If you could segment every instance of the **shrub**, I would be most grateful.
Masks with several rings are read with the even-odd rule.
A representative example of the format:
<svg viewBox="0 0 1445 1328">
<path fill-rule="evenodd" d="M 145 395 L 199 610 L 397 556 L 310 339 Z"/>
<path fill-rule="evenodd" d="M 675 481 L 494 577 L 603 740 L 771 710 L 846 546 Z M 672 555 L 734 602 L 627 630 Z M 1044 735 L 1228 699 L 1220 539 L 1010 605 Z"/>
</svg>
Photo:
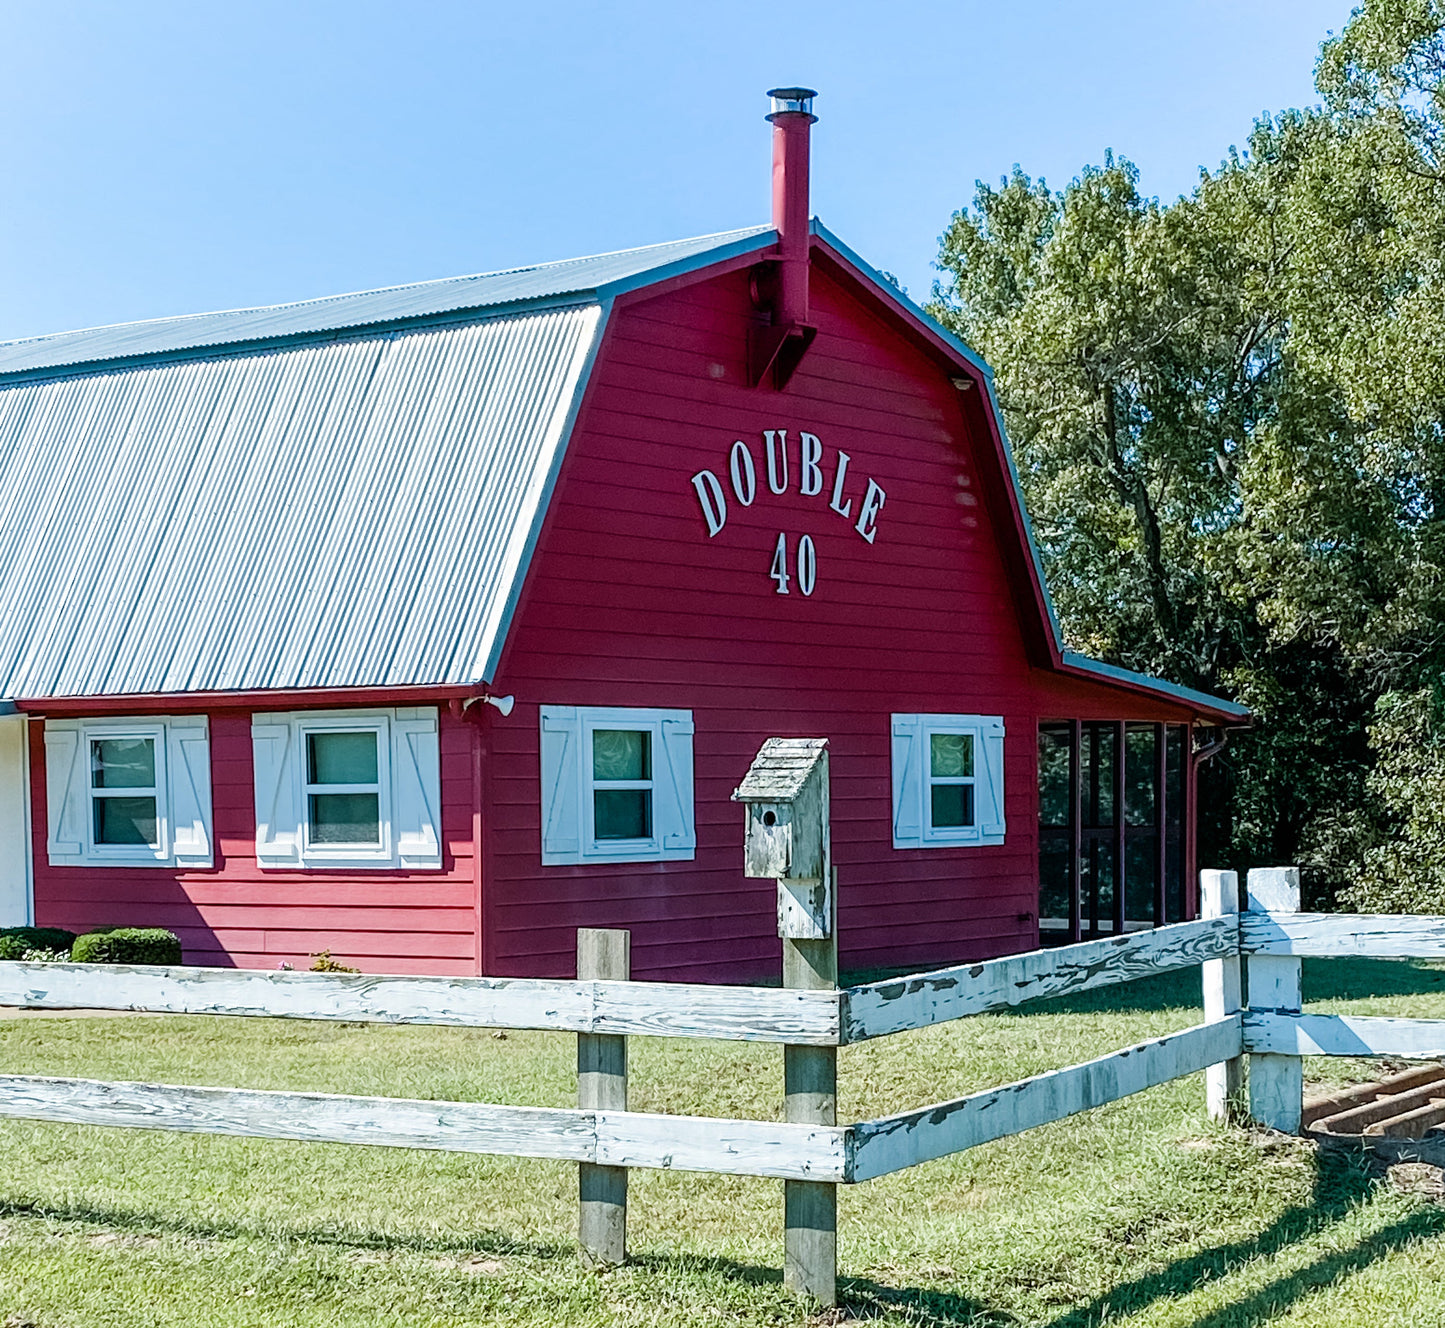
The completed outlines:
<svg viewBox="0 0 1445 1328">
<path fill-rule="evenodd" d="M 69 962 L 71 958 L 70 951 L 44 948 L 27 949 L 22 956 L 23 960 L 27 962 Z"/>
<path fill-rule="evenodd" d="M 173 932 L 159 928 L 116 928 L 83 934 L 75 942 L 70 956 L 77 962 L 111 964 L 178 965 L 182 963 L 182 950 L 179 940 Z"/>
<path fill-rule="evenodd" d="M 26 952 L 34 950 L 64 951 L 68 954 L 76 939 L 75 934 L 64 929 L 45 927 L 16 927 L 0 929 L 0 960 L 20 960 L 26 957 Z"/>
<path fill-rule="evenodd" d="M 311 954 L 312 963 L 309 971 L 316 972 L 343 973 L 359 973 L 360 969 L 345 965 L 333 958 L 331 953 L 328 949 L 320 952 Z"/>
</svg>

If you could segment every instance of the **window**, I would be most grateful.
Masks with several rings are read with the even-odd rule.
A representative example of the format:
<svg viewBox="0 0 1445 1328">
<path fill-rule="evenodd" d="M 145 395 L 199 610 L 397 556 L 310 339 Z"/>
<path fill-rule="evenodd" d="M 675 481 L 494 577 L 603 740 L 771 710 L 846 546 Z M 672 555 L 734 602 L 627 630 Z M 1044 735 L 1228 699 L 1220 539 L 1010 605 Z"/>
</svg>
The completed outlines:
<svg viewBox="0 0 1445 1328">
<path fill-rule="evenodd" d="M 696 844 L 693 809 L 692 713 L 688 711 L 543 706 L 541 710 L 542 860 L 544 865 L 607 861 L 693 860 Z"/>
<path fill-rule="evenodd" d="M 350 846 L 370 848 L 382 846 L 380 730 L 374 727 L 357 730 L 314 731 L 303 729 L 306 745 L 306 815 L 305 832 L 308 844 L 315 846 Z"/>
<path fill-rule="evenodd" d="M 253 715 L 252 731 L 257 821 L 256 852 L 260 866 L 389 869 L 433 869 L 441 866 L 438 710 L 424 707 L 357 711 L 301 712 Z"/>
<path fill-rule="evenodd" d="M 972 715 L 896 714 L 891 717 L 892 737 L 893 847 L 910 848 L 1000 844 L 1004 842 L 1003 763 L 1004 724 L 1000 717 Z"/>
<path fill-rule="evenodd" d="M 208 721 L 204 715 L 125 719 L 46 720 L 45 731 L 49 863 L 55 865 L 211 867 L 211 798 Z"/>
</svg>

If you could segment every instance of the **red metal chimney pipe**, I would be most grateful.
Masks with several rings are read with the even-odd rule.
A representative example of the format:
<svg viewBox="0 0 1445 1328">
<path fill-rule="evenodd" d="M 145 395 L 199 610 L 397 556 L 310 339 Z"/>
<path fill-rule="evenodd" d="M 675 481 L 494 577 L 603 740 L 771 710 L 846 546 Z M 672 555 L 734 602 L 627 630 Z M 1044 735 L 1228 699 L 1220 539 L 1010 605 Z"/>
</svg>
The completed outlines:
<svg viewBox="0 0 1445 1328">
<path fill-rule="evenodd" d="M 780 289 L 774 324 L 785 328 L 808 324 L 809 197 L 810 130 L 817 117 L 811 111 L 815 90 L 797 87 L 771 89 L 772 111 L 766 118 L 773 124 L 772 222 L 780 237 Z"/>
</svg>

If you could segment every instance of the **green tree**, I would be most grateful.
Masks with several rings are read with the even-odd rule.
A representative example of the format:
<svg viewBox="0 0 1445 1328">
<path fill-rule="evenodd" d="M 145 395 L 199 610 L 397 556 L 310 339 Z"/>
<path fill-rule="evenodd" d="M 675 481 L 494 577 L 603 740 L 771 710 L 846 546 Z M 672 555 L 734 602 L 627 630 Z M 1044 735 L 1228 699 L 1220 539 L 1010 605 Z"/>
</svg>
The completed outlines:
<svg viewBox="0 0 1445 1328">
<path fill-rule="evenodd" d="M 1410 769 L 1420 798 L 1439 792 L 1431 725 L 1401 725 L 1421 690 L 1437 691 L 1445 663 L 1445 294 L 1440 288 L 1445 252 L 1445 14 L 1435 0 L 1370 0 L 1323 50 L 1317 73 L 1323 106 L 1262 121 L 1239 152 L 1172 205 L 1141 197 L 1134 167 L 1110 156 L 1056 193 L 1017 170 L 996 189 L 984 185 L 943 235 L 933 310 L 990 360 L 1065 633 L 1076 649 L 1245 700 L 1261 721 L 1214 763 L 1208 860 L 1237 864 L 1301 860 L 1319 897 L 1348 882 L 1383 881 L 1428 850 L 1445 862 L 1445 828 L 1407 811 Z"/>
</svg>

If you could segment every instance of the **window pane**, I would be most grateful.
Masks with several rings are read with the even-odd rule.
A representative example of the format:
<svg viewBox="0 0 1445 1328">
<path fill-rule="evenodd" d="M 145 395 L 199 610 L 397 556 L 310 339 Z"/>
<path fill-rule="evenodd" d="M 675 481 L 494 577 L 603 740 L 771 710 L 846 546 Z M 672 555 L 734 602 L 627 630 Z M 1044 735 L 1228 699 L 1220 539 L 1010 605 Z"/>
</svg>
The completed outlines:
<svg viewBox="0 0 1445 1328">
<path fill-rule="evenodd" d="M 1071 809 L 1070 764 L 1070 733 L 1067 726 L 1039 726 L 1039 818 L 1041 826 L 1067 827 L 1070 822 Z"/>
<path fill-rule="evenodd" d="M 380 845 L 379 796 L 373 793 L 348 794 L 313 794 L 309 796 L 309 826 L 311 843 L 317 844 Z"/>
<path fill-rule="evenodd" d="M 596 838 L 601 840 L 651 839 L 651 791 L 646 789 L 595 789 L 594 794 L 594 823 Z"/>
<path fill-rule="evenodd" d="M 358 732 L 321 732 L 308 734 L 308 782 L 312 784 L 374 784 L 378 782 L 377 734 L 373 731 Z"/>
<path fill-rule="evenodd" d="M 155 755 L 153 738 L 120 738 L 91 740 L 92 788 L 155 788 Z"/>
<path fill-rule="evenodd" d="M 973 740 L 971 735 L 936 733 L 930 735 L 931 773 L 933 777 L 971 777 L 973 773 Z"/>
<path fill-rule="evenodd" d="M 1119 755 L 1116 750 L 1117 727 L 1112 723 L 1090 722 L 1082 726 L 1082 761 L 1081 782 L 1082 820 L 1085 827 L 1103 828 L 1114 825 L 1114 767 Z"/>
<path fill-rule="evenodd" d="M 1126 736 L 1125 799 L 1127 825 L 1152 826 L 1155 818 L 1155 785 L 1157 781 L 1157 747 L 1155 729 L 1152 724 L 1147 726 L 1129 725 Z"/>
<path fill-rule="evenodd" d="M 650 732 L 595 730 L 593 734 L 593 776 L 595 781 L 637 781 L 650 779 Z"/>
<path fill-rule="evenodd" d="M 143 846 L 157 846 L 157 804 L 155 797 L 106 796 L 93 798 L 94 839 L 97 844 Z"/>
<path fill-rule="evenodd" d="M 934 828 L 965 827 L 974 825 L 973 786 L 961 784 L 955 785 L 935 784 L 931 788 L 932 810 L 932 824 Z"/>
</svg>

